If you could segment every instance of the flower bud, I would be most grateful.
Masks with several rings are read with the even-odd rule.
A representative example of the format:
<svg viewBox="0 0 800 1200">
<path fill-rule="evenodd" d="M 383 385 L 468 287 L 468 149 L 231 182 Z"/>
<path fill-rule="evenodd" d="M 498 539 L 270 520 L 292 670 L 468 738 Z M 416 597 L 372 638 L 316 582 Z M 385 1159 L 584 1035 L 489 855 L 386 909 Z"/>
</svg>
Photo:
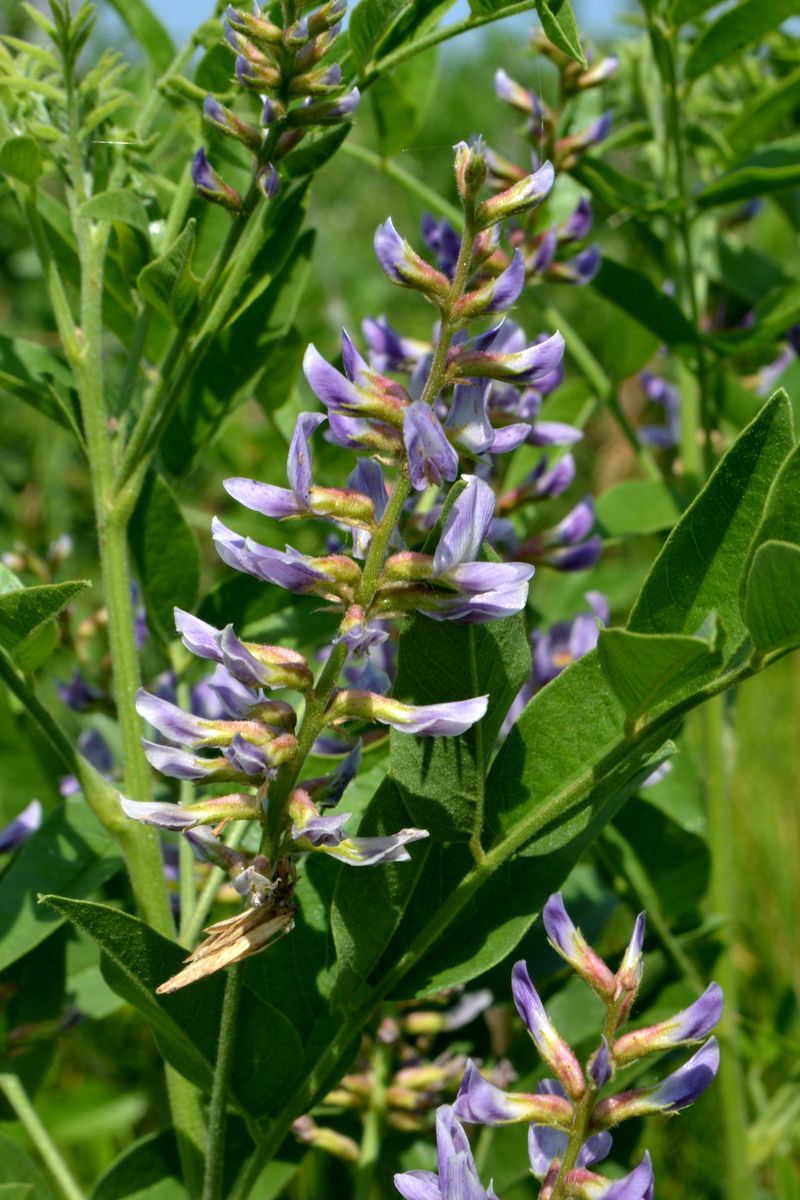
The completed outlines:
<svg viewBox="0 0 800 1200">
<path fill-rule="evenodd" d="M 616 989 L 616 979 L 602 959 L 594 952 L 567 913 L 560 892 L 549 897 L 542 911 L 542 920 L 551 945 L 593 989 L 605 1001 L 613 1000 Z"/>
<path fill-rule="evenodd" d="M 192 161 L 191 172 L 192 179 L 198 193 L 204 198 L 225 208 L 233 215 L 239 216 L 243 210 L 242 198 L 236 190 L 224 183 L 221 177 L 209 164 L 204 148 L 200 147 Z"/>
<path fill-rule="evenodd" d="M 390 217 L 386 222 L 379 226 L 374 237 L 374 248 L 379 264 L 389 279 L 398 284 L 418 290 L 436 302 L 444 302 L 449 294 L 450 283 L 446 276 L 432 267 L 413 250 L 408 242 L 398 234 Z"/>
<path fill-rule="evenodd" d="M 257 187 L 266 200 L 272 199 L 278 192 L 280 185 L 280 179 L 277 171 L 272 163 L 267 163 L 259 168 L 256 173 L 255 180 Z"/>
<path fill-rule="evenodd" d="M 343 96 L 315 101 L 309 100 L 302 104 L 291 109 L 288 115 L 288 122 L 291 126 L 302 127 L 317 125 L 333 125 L 351 119 L 360 102 L 360 93 L 358 88 L 354 88 Z"/>
<path fill-rule="evenodd" d="M 477 138 L 470 144 L 459 142 L 455 147 L 455 160 L 454 165 L 457 188 L 462 201 L 466 203 L 475 200 L 486 180 L 487 168 L 483 138 Z"/>
<path fill-rule="evenodd" d="M 359 1146 L 352 1138 L 331 1129 L 319 1126 L 310 1116 L 302 1116 L 293 1122 L 292 1131 L 298 1139 L 306 1144 L 323 1151 L 346 1162 L 356 1163 L 359 1158 Z"/>
<path fill-rule="evenodd" d="M 262 138 L 261 132 L 256 128 L 240 118 L 231 110 L 220 104 L 213 95 L 209 93 L 204 100 L 203 109 L 203 114 L 206 121 L 224 134 L 242 143 L 255 153 L 260 150 Z"/>
<path fill-rule="evenodd" d="M 626 1119 L 660 1113 L 671 1114 L 686 1108 L 703 1093 L 713 1080 L 719 1067 L 719 1048 L 716 1038 L 711 1037 L 687 1062 L 661 1082 L 646 1088 L 636 1089 L 618 1094 L 600 1102 L 593 1111 L 592 1124 L 593 1129 L 606 1129 Z"/>
<path fill-rule="evenodd" d="M 564 1086 L 569 1096 L 574 1100 L 579 1100 L 587 1089 L 582 1069 L 573 1051 L 555 1029 L 529 976 L 525 962 L 521 960 L 512 968 L 512 993 L 516 1007 L 540 1055 Z"/>
<path fill-rule="evenodd" d="M 551 162 L 545 162 L 539 169 L 497 195 L 483 202 L 478 209 L 477 218 L 480 229 L 498 222 L 527 212 L 541 203 L 551 191 L 556 176 Z"/>
<path fill-rule="evenodd" d="M 225 23 L 236 33 L 240 34 L 249 39 L 259 47 L 271 47 L 280 45 L 283 37 L 283 32 L 281 28 L 263 17 L 254 15 L 245 11 L 238 10 L 230 4 L 226 9 L 224 15 Z"/>
<path fill-rule="evenodd" d="M 694 1003 L 671 1018 L 657 1024 L 627 1033 L 616 1041 L 614 1051 L 615 1059 L 618 1065 L 625 1065 L 649 1054 L 658 1053 L 703 1039 L 719 1021 L 723 1011 L 724 999 L 721 987 L 713 982 Z"/>
</svg>

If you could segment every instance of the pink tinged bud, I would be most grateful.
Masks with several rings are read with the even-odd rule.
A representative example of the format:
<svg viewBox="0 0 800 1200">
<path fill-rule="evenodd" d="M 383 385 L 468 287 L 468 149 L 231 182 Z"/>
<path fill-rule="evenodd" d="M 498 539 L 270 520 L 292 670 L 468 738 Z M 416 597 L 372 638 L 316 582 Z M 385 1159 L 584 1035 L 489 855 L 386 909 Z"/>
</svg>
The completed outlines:
<svg viewBox="0 0 800 1200">
<path fill-rule="evenodd" d="M 555 893 L 549 897 L 542 911 L 542 920 L 551 945 L 605 1001 L 613 1000 L 616 990 L 616 979 L 605 963 L 591 948 L 582 934 L 574 925 L 565 908 L 561 893 Z"/>
<path fill-rule="evenodd" d="M 564 1194 L 577 1200 L 653 1200 L 654 1178 L 652 1166 L 649 1154 L 645 1153 L 643 1160 L 632 1172 L 620 1179 L 609 1180 L 580 1167 L 568 1172 L 565 1177 L 565 1190 Z"/>
<path fill-rule="evenodd" d="M 581 91 L 600 84 L 611 78 L 617 70 L 619 65 L 619 59 L 617 55 L 612 55 L 603 58 L 578 77 L 577 86 Z"/>
<path fill-rule="evenodd" d="M 454 1107 L 456 1115 L 464 1121 L 492 1126 L 523 1122 L 534 1122 L 569 1131 L 574 1115 L 573 1105 L 567 1100 L 559 1095 L 515 1093 L 504 1092 L 482 1076 L 472 1062 L 468 1061 L 467 1068 Z"/>
<path fill-rule="evenodd" d="M 520 960 L 512 968 L 512 993 L 516 1007 L 539 1053 L 564 1086 L 571 1098 L 578 1101 L 587 1089 L 581 1066 L 570 1047 L 558 1033 L 548 1016 L 540 998 L 529 976 L 525 962 Z"/>
<path fill-rule="evenodd" d="M 544 379 L 554 370 L 560 366 L 564 353 L 564 339 L 558 331 L 550 337 L 520 351 L 508 353 L 495 353 L 478 349 L 469 349 L 456 353 L 450 362 L 449 375 L 454 381 L 472 377 L 483 377 L 500 380 L 513 379 L 520 383 L 536 384 Z"/>
<path fill-rule="evenodd" d="M 724 997 L 721 987 L 713 982 L 694 1003 L 666 1021 L 628 1033 L 616 1041 L 614 1054 L 618 1065 L 625 1065 L 649 1054 L 658 1053 L 705 1038 L 720 1020 L 724 1005 Z"/>
<path fill-rule="evenodd" d="M 232 4 L 226 8 L 224 15 L 226 24 L 233 30 L 252 40 L 257 44 L 262 43 L 266 46 L 279 46 L 282 40 L 283 32 L 281 28 L 260 16 L 236 9 Z"/>
<path fill-rule="evenodd" d="M 276 169 L 272 163 L 268 163 L 258 169 L 255 176 L 255 181 L 258 188 L 264 198 L 269 200 L 273 198 L 279 190 L 280 186 L 280 178 Z"/>
<path fill-rule="evenodd" d="M 520 250 L 516 250 L 510 265 L 496 278 L 487 282 L 477 289 L 464 295 L 455 305 L 454 312 L 459 319 L 466 320 L 485 314 L 505 312 L 515 304 L 525 286 L 526 274 L 525 260 Z"/>
<path fill-rule="evenodd" d="M 419 706 L 404 704 L 394 699 L 358 689 L 344 689 L 337 693 L 328 709 L 326 723 L 344 719 L 361 719 L 377 721 L 401 732 L 423 736 L 460 736 L 484 717 L 488 706 L 488 695 L 465 700 Z"/>
<path fill-rule="evenodd" d="M 225 135 L 244 144 L 256 154 L 260 150 L 262 138 L 260 130 L 240 118 L 231 110 L 220 104 L 213 95 L 209 93 L 204 100 L 203 113 L 205 120 Z"/>
<path fill-rule="evenodd" d="M 342 75 L 341 68 L 337 63 L 332 66 L 293 76 L 289 84 L 288 92 L 290 96 L 325 96 L 337 90 L 341 85 Z"/>
<path fill-rule="evenodd" d="M 413 828 L 404 829 L 395 834 L 376 837 L 348 837 L 344 832 L 343 826 L 352 814 L 342 813 L 331 816 L 320 816 L 304 789 L 294 789 L 288 805 L 288 811 L 293 821 L 292 836 L 299 849 L 317 851 L 331 855 L 352 866 L 368 866 L 391 862 L 408 861 L 411 857 L 405 848 L 407 844 L 428 837 L 427 831 Z"/>
<path fill-rule="evenodd" d="M 386 222 L 379 226 L 374 236 L 374 248 L 379 264 L 389 279 L 398 284 L 419 290 L 433 300 L 444 301 L 448 296 L 450 284 L 446 276 L 432 267 L 413 250 L 409 243 L 398 234 L 390 217 Z"/>
<path fill-rule="evenodd" d="M 494 78 L 494 83 L 496 95 L 500 100 L 526 115 L 531 115 L 533 111 L 533 102 L 531 92 L 523 87 L 515 81 L 502 69 L 497 69 Z"/>
<path fill-rule="evenodd" d="M 234 215 L 238 215 L 242 212 L 243 206 L 242 198 L 236 190 L 228 186 L 209 164 L 204 148 L 200 147 L 192 161 L 191 172 L 192 180 L 199 195 L 212 202 L 220 205 Z"/>
<path fill-rule="evenodd" d="M 642 912 L 637 916 L 631 938 L 616 976 L 616 992 L 618 1016 L 618 1028 L 626 1016 L 634 1000 L 640 984 L 643 970 L 643 946 L 646 924 L 646 913 Z"/>
<path fill-rule="evenodd" d="M 260 92 L 267 90 L 276 90 L 282 83 L 281 72 L 262 58 L 258 61 L 253 61 L 253 57 L 240 54 L 235 60 L 235 75 L 240 85 L 248 90 L 252 90 Z"/>
<path fill-rule="evenodd" d="M 518 216 L 539 205 L 547 196 L 552 189 L 555 178 L 555 170 L 548 160 L 536 171 L 495 196 L 483 202 L 478 209 L 477 218 L 480 227 L 484 228 L 512 217 Z"/>
<path fill-rule="evenodd" d="M 620 1093 L 600 1102 L 595 1108 L 592 1120 L 593 1128 L 602 1129 L 609 1128 L 625 1119 L 660 1113 L 671 1114 L 686 1108 L 704 1092 L 713 1080 L 719 1067 L 719 1048 L 716 1038 L 711 1037 L 685 1064 L 661 1082 L 652 1086 Z"/>
<path fill-rule="evenodd" d="M 486 149 L 486 159 L 490 174 L 490 182 L 493 187 L 504 188 L 510 185 L 526 178 L 526 172 L 516 164 L 495 152 L 490 148 Z"/>
<path fill-rule="evenodd" d="M 259 818 L 259 809 L 252 796 L 244 794 L 233 794 L 229 796 L 204 801 L 200 803 L 186 806 L 171 803 L 149 802 L 138 802 L 120 796 L 120 803 L 125 815 L 142 823 L 169 830 L 182 831 L 201 825 L 216 825 L 231 820 L 253 820 Z"/>
</svg>

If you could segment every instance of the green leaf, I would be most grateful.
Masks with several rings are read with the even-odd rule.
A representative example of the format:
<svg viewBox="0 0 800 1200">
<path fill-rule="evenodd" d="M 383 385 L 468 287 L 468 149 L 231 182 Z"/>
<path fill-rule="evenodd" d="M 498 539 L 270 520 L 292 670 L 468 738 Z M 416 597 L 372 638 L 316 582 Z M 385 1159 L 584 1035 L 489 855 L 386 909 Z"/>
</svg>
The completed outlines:
<svg viewBox="0 0 800 1200">
<path fill-rule="evenodd" d="M 0 172 L 26 184 L 34 184 L 42 172 L 42 157 L 37 142 L 27 134 L 7 139 L 0 144 Z"/>
<path fill-rule="evenodd" d="M 800 67 L 772 86 L 756 92 L 754 97 L 725 129 L 725 139 L 735 152 L 744 153 L 764 143 L 768 134 L 783 120 L 791 116 L 800 102 Z"/>
<path fill-rule="evenodd" d="M 726 655 L 733 656 L 747 637 L 739 603 L 739 590 L 748 558 L 750 545 L 761 519 L 770 485 L 793 446 L 791 409 L 784 394 L 772 398 L 724 456 L 704 488 L 671 533 L 644 584 L 629 619 L 628 630 L 645 633 L 694 633 L 711 610 L 716 612 L 727 635 Z"/>
<path fill-rule="evenodd" d="M 0 386 L 16 398 L 35 408 L 50 419 L 73 431 L 82 442 L 79 411 L 76 399 L 71 391 L 72 381 L 71 373 L 62 360 L 37 343 L 0 334 Z"/>
<path fill-rule="evenodd" d="M 0 1184 L 13 1186 L 17 1188 L 23 1187 L 22 1196 L 27 1200 L 56 1200 L 48 1182 L 27 1153 L 13 1140 L 4 1133 L 0 1132 Z M 13 1198 L 13 1191 L 8 1195 Z"/>
<path fill-rule="evenodd" d="M 407 6 L 407 0 L 362 0 L 352 9 L 349 26 L 349 37 L 350 47 L 359 69 L 363 69 L 371 60 L 380 41 L 392 24 Z"/>
<path fill-rule="evenodd" d="M 767 34 L 800 11 L 797 0 L 772 0 L 768 4 L 762 0 L 742 0 L 724 12 L 705 28 L 691 50 L 685 65 L 686 80 L 695 80 L 763 38 Z"/>
<path fill-rule="evenodd" d="M 436 87 L 437 71 L 428 56 L 419 56 L 395 68 L 390 75 L 381 76 L 369 90 L 369 99 L 376 126 L 380 153 L 388 157 L 401 152 L 413 141 L 426 110 L 431 92 Z"/>
<path fill-rule="evenodd" d="M 189 1200 L 188 1193 L 181 1181 L 182 1175 L 179 1156 L 174 1134 L 170 1129 L 147 1135 L 125 1149 L 103 1173 L 97 1181 L 91 1193 L 91 1200 L 138 1200 L 143 1197 L 150 1200 Z"/>
<path fill-rule="evenodd" d="M 785 652 L 800 645 L 800 546 L 778 541 L 767 541 L 756 551 L 746 585 L 744 614 L 754 647 L 759 654 Z"/>
<path fill-rule="evenodd" d="M 110 5 L 117 13 L 159 72 L 165 73 L 177 53 L 171 37 L 164 26 L 151 10 L 145 0 L 109 0 Z"/>
<path fill-rule="evenodd" d="M 313 230 L 297 236 L 304 217 L 303 204 L 291 205 L 257 257 L 241 295 L 238 311 L 218 337 L 181 401 L 168 427 L 161 446 L 162 457 L 169 471 L 177 475 L 187 471 L 218 431 L 226 417 L 247 397 L 258 390 L 261 379 L 269 374 L 268 387 L 274 390 L 282 386 L 276 370 L 282 366 L 293 374 L 297 362 L 292 356 L 287 363 L 285 340 L 293 323 L 309 277 L 314 240 Z M 285 396 L 292 388 L 288 382 Z"/>
<path fill-rule="evenodd" d="M 588 64 L 581 47 L 580 38 L 574 15 L 569 0 L 536 0 L 536 8 L 545 34 L 555 46 L 585 69 Z"/>
<path fill-rule="evenodd" d="M 200 576 L 200 559 L 196 539 L 170 489 L 156 473 L 151 471 L 147 476 L 132 516 L 128 532 L 129 544 L 142 590 L 150 627 L 167 643 L 175 638 L 173 608 L 178 607 L 192 611 L 197 598 Z"/>
<path fill-rule="evenodd" d="M 695 197 L 697 205 L 702 208 L 744 200 L 795 186 L 800 180 L 800 135 L 774 142 L 746 158 L 704 187 Z"/>
<path fill-rule="evenodd" d="M 635 904 L 641 901 L 652 895 L 662 916 L 666 913 L 671 928 L 690 919 L 695 913 L 706 892 L 710 873 L 710 853 L 704 838 L 688 831 L 651 803 L 649 787 L 635 802 L 625 806 L 604 833 L 603 840 L 611 851 L 614 866 L 619 865 L 621 874 L 639 888 L 631 899 Z"/>
<path fill-rule="evenodd" d="M 632 209 L 644 213 L 663 211 L 668 205 L 653 187 L 619 170 L 604 160 L 592 155 L 584 155 L 570 170 L 570 174 L 592 193 L 599 201 L 616 212 Z"/>
<path fill-rule="evenodd" d="M 600 632 L 598 643 L 598 656 L 605 675 L 627 714 L 627 727 L 634 730 L 638 721 L 646 715 L 654 713 L 669 703 L 674 704 L 697 687 L 722 660 L 722 635 L 713 613 L 707 630 L 694 635 L 636 633 L 623 629 L 607 629 Z"/>
<path fill-rule="evenodd" d="M 697 17 L 717 4 L 719 0 L 674 0 L 670 12 L 670 18 L 677 26 L 696 19 Z"/>
<path fill-rule="evenodd" d="M 118 221 L 131 226 L 146 234 L 149 232 L 149 221 L 142 201 L 134 191 L 129 189 L 111 189 L 89 198 L 78 208 L 78 215 L 83 219 Z"/>
<path fill-rule="evenodd" d="M 285 168 L 287 176 L 291 179 L 300 179 L 314 173 L 330 160 L 350 133 L 352 126 L 348 121 L 313 139 L 307 141 L 285 158 Z"/>
<path fill-rule="evenodd" d="M 116 841 L 97 821 L 81 795 L 66 798 L 62 805 L 47 817 L 40 828 L 19 849 L 10 865 L 0 878 L 0 971 L 16 961 L 47 938 L 64 921 L 63 917 L 36 904 L 36 892 L 56 889 L 61 893 L 77 899 L 89 895 L 123 867 Z"/>
<path fill-rule="evenodd" d="M 800 505 L 797 500 L 800 495 L 800 447 L 797 447 L 787 458 L 781 467 L 772 484 L 767 498 L 766 511 L 757 533 L 756 546 L 770 540 L 789 542 L 796 545 L 800 544 Z"/>
<path fill-rule="evenodd" d="M 139 292 L 155 309 L 168 317 L 176 326 L 181 323 L 194 303 L 198 293 L 200 281 L 192 272 L 192 261 L 194 249 L 196 221 L 192 217 L 182 232 L 165 253 L 143 268 L 136 281 Z"/>
<path fill-rule="evenodd" d="M 181 1073 L 201 1088 L 208 1088 L 213 1075 L 225 981 L 218 976 L 205 979 L 184 990 L 161 997 L 155 994 L 156 987 L 181 968 L 185 955 L 183 948 L 158 934 L 135 917 L 103 905 L 48 894 L 40 898 L 96 940 L 104 952 L 103 974 L 116 993 L 133 1005 L 150 1026 L 162 1055 Z M 296 1081 L 302 1058 L 302 1044 L 289 1020 L 248 990 L 238 1028 L 230 1090 L 231 1098 L 244 1113 L 261 1117 L 280 1107 L 283 1092 Z"/>
<path fill-rule="evenodd" d="M 91 585 L 87 579 L 56 584 L 47 584 L 19 589 L 0 595 L 0 647 L 12 651 L 25 638 L 45 622 L 59 613 L 78 595 Z"/>
<path fill-rule="evenodd" d="M 0 1071 L 8 1070 L 17 1075 L 28 1097 L 34 1099 L 50 1067 L 56 1047 L 56 1039 L 51 1036 L 37 1037 L 34 1031 L 39 1023 L 47 1023 L 50 1029 L 57 1028 L 63 1015 L 66 997 L 66 929 L 60 928 L 0 974 L 0 988 L 5 996 L 3 1011 L 3 1023 L 7 1031 L 28 1028 L 33 1034 L 15 1047 L 11 1038 L 5 1045 L 5 1055 L 0 1051 Z M 0 1121 L 15 1119 L 13 1108 L 0 1094 Z"/>
<path fill-rule="evenodd" d="M 414 616 L 400 638 L 397 678 L 392 693 L 395 698 L 411 704 L 428 704 L 489 694 L 489 706 L 484 719 L 458 738 L 416 738 L 393 730 L 391 736 L 391 772 L 414 824 L 441 840 L 467 840 L 480 832 L 485 806 L 492 801 L 485 791 L 485 779 L 495 740 L 507 711 L 530 671 L 530 650 L 523 617 L 519 615 L 477 626 L 432 621 L 424 616 Z"/>
<path fill-rule="evenodd" d="M 32 1200 L 34 1193 L 34 1185 L 25 1183 L 8 1183 L 6 1184 L 0 1184 L 0 1200 Z"/>
<path fill-rule="evenodd" d="M 693 327 L 672 298 L 664 294 L 652 280 L 641 272 L 604 256 L 600 269 L 590 284 L 594 291 L 617 306 L 678 353 L 692 353 L 697 346 L 697 336 Z"/>
<path fill-rule="evenodd" d="M 600 495 L 596 503 L 596 514 L 601 533 L 608 537 L 620 537 L 655 533 L 672 528 L 680 516 L 681 505 L 674 491 L 668 484 L 653 480 L 628 480 L 616 485 Z"/>
</svg>

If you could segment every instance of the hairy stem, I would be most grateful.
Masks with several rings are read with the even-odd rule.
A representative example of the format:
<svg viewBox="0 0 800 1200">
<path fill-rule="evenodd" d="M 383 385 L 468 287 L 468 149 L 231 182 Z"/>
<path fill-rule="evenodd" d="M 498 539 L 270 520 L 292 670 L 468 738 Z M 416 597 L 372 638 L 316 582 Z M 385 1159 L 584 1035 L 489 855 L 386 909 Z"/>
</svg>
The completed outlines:
<svg viewBox="0 0 800 1200">
<path fill-rule="evenodd" d="M 237 963 L 227 973 L 219 1035 L 218 1047 L 208 1117 L 208 1138 L 205 1174 L 203 1183 L 202 1200 L 221 1200 L 224 1164 L 225 1137 L 227 1120 L 227 1103 L 236 1037 L 238 1015 L 243 979 L 243 963 Z"/>
</svg>

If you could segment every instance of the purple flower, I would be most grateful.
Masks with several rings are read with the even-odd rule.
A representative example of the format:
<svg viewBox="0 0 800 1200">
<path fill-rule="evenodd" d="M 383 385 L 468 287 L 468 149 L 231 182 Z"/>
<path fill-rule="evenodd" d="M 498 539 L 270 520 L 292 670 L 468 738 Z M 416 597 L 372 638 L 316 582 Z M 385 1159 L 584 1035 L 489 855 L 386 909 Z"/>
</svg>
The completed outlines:
<svg viewBox="0 0 800 1200">
<path fill-rule="evenodd" d="M 523 87 L 510 77 L 504 69 L 498 69 L 494 76 L 494 86 L 496 95 L 500 100 L 521 112 L 527 115 L 532 115 L 538 99 L 531 91 Z"/>
<path fill-rule="evenodd" d="M 301 789 L 296 789 L 290 799 L 288 810 L 293 822 L 292 835 L 299 849 L 320 851 L 333 856 L 352 866 L 368 866 L 391 862 L 409 861 L 410 856 L 405 847 L 408 843 L 429 837 L 427 831 L 413 828 L 404 829 L 395 834 L 375 837 L 349 837 L 344 832 L 344 825 L 352 814 L 344 813 L 321 817 L 307 794 Z"/>
<path fill-rule="evenodd" d="M 513 451 L 526 440 L 530 432 L 530 425 L 520 423 L 507 426 L 498 431 L 494 430 L 489 419 L 487 408 L 489 389 L 475 383 L 457 385 L 446 417 L 445 428 L 452 439 L 460 448 L 475 457 L 490 451 L 494 453 Z"/>
<path fill-rule="evenodd" d="M 226 758 L 209 759 L 194 755 L 188 751 L 142 739 L 142 744 L 147 760 L 154 769 L 167 777 L 190 781 L 206 780 L 210 782 L 229 780 L 236 777 Z"/>
<path fill-rule="evenodd" d="M 716 1038 L 711 1037 L 686 1063 L 659 1083 L 643 1088 L 621 1093 L 600 1102 L 594 1110 L 593 1125 L 598 1128 L 607 1128 L 625 1119 L 659 1113 L 675 1113 L 689 1106 L 704 1092 L 713 1080 L 719 1067 L 719 1048 Z"/>
<path fill-rule="evenodd" d="M 461 246 L 461 238 L 451 224 L 445 219 L 437 221 L 429 213 L 425 213 L 422 218 L 422 235 L 427 245 L 436 256 L 440 269 L 448 278 L 452 280 Z"/>
<path fill-rule="evenodd" d="M 650 1155 L 646 1151 L 642 1162 L 627 1175 L 620 1179 L 611 1181 L 584 1169 L 578 1168 L 567 1173 L 567 1194 L 582 1200 L 653 1200 L 654 1178 Z"/>
<path fill-rule="evenodd" d="M 566 1130 L 570 1128 L 574 1114 L 572 1104 L 560 1094 L 524 1093 L 507 1093 L 486 1079 L 469 1060 L 454 1107 L 457 1116 L 464 1121 L 492 1126 L 521 1122 L 538 1122 Z"/>
<path fill-rule="evenodd" d="M 482 229 L 512 217 L 522 215 L 542 202 L 551 191 L 555 178 L 554 166 L 549 162 L 545 162 L 538 170 L 515 183 L 504 191 L 483 202 L 478 208 L 477 219 Z"/>
<path fill-rule="evenodd" d="M 471 377 L 485 377 L 502 380 L 515 380 L 521 383 L 535 383 L 551 374 L 562 362 L 564 351 L 564 340 L 561 333 L 557 333 L 524 349 L 509 353 L 492 353 L 479 347 L 479 340 L 475 339 L 474 348 L 460 351 L 452 358 L 450 369 L 455 381 Z"/>
<path fill-rule="evenodd" d="M 354 747 L 328 775 L 303 781 L 302 788 L 309 796 L 318 810 L 335 807 L 349 785 L 356 776 L 361 762 L 361 741 L 359 740 Z"/>
<path fill-rule="evenodd" d="M 483 718 L 488 706 L 488 695 L 462 700 L 426 705 L 410 705 L 382 695 L 359 689 L 344 689 L 335 695 L 326 715 L 327 723 L 343 718 L 374 720 L 387 725 L 401 732 L 423 736 L 459 736 Z"/>
<path fill-rule="evenodd" d="M 368 347 L 371 364 L 378 372 L 408 370 L 429 348 L 426 343 L 403 337 L 390 326 L 385 316 L 374 318 L 365 318 L 362 324 L 362 330 Z"/>
<path fill-rule="evenodd" d="M 204 148 L 200 147 L 192 161 L 191 172 L 192 179 L 198 193 L 206 199 L 219 204 L 232 213 L 237 215 L 242 212 L 243 205 L 241 197 L 236 190 L 228 186 L 209 164 Z"/>
<path fill-rule="evenodd" d="M 641 371 L 639 378 L 645 397 L 649 403 L 663 408 L 665 420 L 664 425 L 646 424 L 639 429 L 639 437 L 641 441 L 660 448 L 672 448 L 679 444 L 681 427 L 680 410 L 680 394 L 678 388 L 663 378 L 648 371 Z"/>
<path fill-rule="evenodd" d="M 8 824 L 0 830 L 0 854 L 9 854 L 30 837 L 40 828 L 42 821 L 42 807 L 39 799 L 34 799 Z"/>
<path fill-rule="evenodd" d="M 599 245 L 594 244 L 581 251 L 571 259 L 561 262 L 553 263 L 548 272 L 549 277 L 564 282 L 576 285 L 584 285 L 589 283 L 595 276 L 600 268 L 602 257 Z"/>
<path fill-rule="evenodd" d="M 416 400 L 405 411 L 403 425 L 403 436 L 406 449 L 409 473 L 412 484 L 417 491 L 424 490 L 430 483 L 440 486 L 445 479 L 451 482 L 458 476 L 458 455 L 450 444 L 434 411 L 423 400 Z"/>
<path fill-rule="evenodd" d="M 75 668 L 68 683 L 56 682 L 56 689 L 62 701 L 75 711 L 81 712 L 86 711 L 104 698 L 103 693 L 96 689 L 84 678 L 79 669 Z"/>
<path fill-rule="evenodd" d="M 311 470 L 312 461 L 309 440 L 311 433 L 326 419 L 323 414 L 303 412 L 299 415 L 294 430 L 287 463 L 287 473 L 291 490 L 285 489 L 239 477 L 229 478 L 222 483 L 228 494 L 245 506 L 267 516 L 279 519 L 311 513 L 311 489 L 313 485 Z"/>
<path fill-rule="evenodd" d="M 581 197 L 576 207 L 558 231 L 560 241 L 562 242 L 582 240 L 588 233 L 593 223 L 593 212 L 591 202 L 587 197 Z"/>
<path fill-rule="evenodd" d="M 253 796 L 238 793 L 227 796 L 211 799 L 187 806 L 166 802 L 139 802 L 120 796 L 120 805 L 127 816 L 145 824 L 172 831 L 183 831 L 204 824 L 216 825 L 225 820 L 257 819 L 259 815 L 258 803 Z"/>
<path fill-rule="evenodd" d="M 528 1135 L 528 1146 L 531 1171 L 537 1179 L 545 1179 L 554 1161 L 562 1158 L 568 1146 L 568 1135 L 560 1130 L 543 1125 L 534 1124 L 530 1127 Z M 612 1141 L 611 1135 L 606 1131 L 590 1136 L 580 1149 L 576 1165 L 580 1168 L 586 1168 L 606 1158 L 611 1149 Z M 537 1084 L 536 1093 L 545 1095 L 565 1096 L 564 1088 L 557 1080 L 546 1079 Z"/>
<path fill-rule="evenodd" d="M 542 910 L 542 920 L 550 944 L 597 993 L 606 1000 L 613 998 L 616 990 L 616 978 L 600 957 L 593 951 L 580 931 L 575 926 L 566 910 L 561 893 L 554 893 L 549 897 Z"/>
<path fill-rule="evenodd" d="M 283 552 L 242 537 L 228 528 L 215 517 L 212 522 L 212 534 L 218 554 L 227 565 L 298 594 L 315 593 L 325 595 L 331 594 L 335 589 L 327 574 L 316 565 L 317 561 L 289 548 Z"/>
<path fill-rule="evenodd" d="M 601 1039 L 601 1044 L 597 1051 L 593 1054 L 589 1062 L 588 1069 L 593 1085 L 599 1091 L 605 1086 L 614 1073 L 614 1067 L 611 1061 L 608 1042 L 604 1035 Z M 616 1058 L 616 1046 L 615 1048 L 615 1060 Z"/>
<path fill-rule="evenodd" d="M 720 1020 L 724 1005 L 724 997 L 721 987 L 716 983 L 711 983 L 702 995 L 691 1005 L 667 1020 L 623 1035 L 615 1044 L 615 1060 L 619 1066 L 648 1054 L 660 1052 L 705 1038 Z"/>
<path fill-rule="evenodd" d="M 447 276 L 432 267 L 413 250 L 408 242 L 400 236 L 390 218 L 376 229 L 374 240 L 374 250 L 380 266 L 389 279 L 396 283 L 417 289 L 434 299 L 444 300 L 448 294 L 450 285 Z"/>
<path fill-rule="evenodd" d="M 438 1174 L 415 1170 L 394 1175 L 395 1188 L 405 1200 L 498 1200 L 491 1184 L 487 1190 L 481 1185 L 468 1140 L 452 1106 L 441 1106 L 436 1113 L 436 1126 Z"/>
<path fill-rule="evenodd" d="M 572 1098 L 578 1101 L 586 1090 L 585 1079 L 579 1062 L 570 1048 L 554 1027 L 530 978 L 525 961 L 519 960 L 512 969 L 512 993 L 517 1010 L 541 1056 L 557 1076 Z"/>
<path fill-rule="evenodd" d="M 570 621 L 556 623 L 545 634 L 535 630 L 533 637 L 533 680 L 537 690 L 556 677 L 564 668 L 596 647 L 599 633 L 598 620 L 606 624 L 609 616 L 608 601 L 598 592 L 589 592 L 584 596 L 589 603 L 591 611 L 580 613 Z"/>
<path fill-rule="evenodd" d="M 86 729 L 81 732 L 78 737 L 77 747 L 83 757 L 105 778 L 110 779 L 113 771 L 113 758 L 110 746 L 101 732 L 95 729 Z M 81 791 L 81 784 L 75 775 L 66 775 L 59 780 L 59 792 L 64 797 L 76 794 Z"/>
</svg>

